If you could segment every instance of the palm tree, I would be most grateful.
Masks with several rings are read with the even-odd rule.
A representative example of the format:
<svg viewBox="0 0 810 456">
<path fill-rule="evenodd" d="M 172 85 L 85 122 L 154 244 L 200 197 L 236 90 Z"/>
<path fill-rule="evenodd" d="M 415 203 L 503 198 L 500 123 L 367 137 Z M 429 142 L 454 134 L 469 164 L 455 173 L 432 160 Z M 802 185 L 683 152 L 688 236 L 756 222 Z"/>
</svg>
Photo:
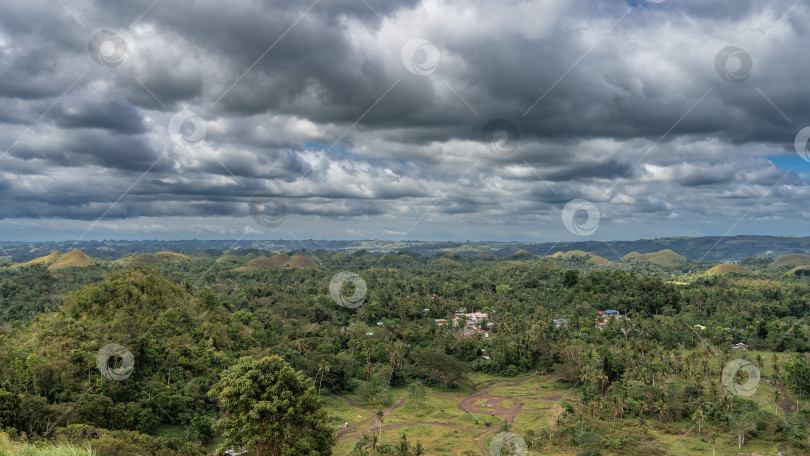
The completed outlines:
<svg viewBox="0 0 810 456">
<path fill-rule="evenodd" d="M 659 413 L 662 422 L 665 415 L 669 415 L 669 408 L 667 402 L 662 399 L 656 403 L 656 409 Z"/>
<path fill-rule="evenodd" d="M 706 417 L 702 409 L 703 408 L 697 408 L 693 414 L 692 419 L 696 421 L 698 425 L 698 433 L 700 433 L 702 424 L 705 420 Z"/>
<path fill-rule="evenodd" d="M 713 432 L 712 432 L 709 437 L 710 442 L 711 440 L 712 446 L 712 451 L 713 451 L 712 455 L 714 456 L 715 454 L 715 444 L 717 439 L 717 435 Z"/>
<path fill-rule="evenodd" d="M 401 438 L 399 450 L 399 455 L 397 456 L 410 456 L 410 449 L 406 435 L 403 433 Z"/>
<path fill-rule="evenodd" d="M 381 442 L 382 425 L 384 418 L 384 411 L 380 408 L 378 408 L 376 412 L 376 417 L 378 421 L 379 425 L 379 439 Z"/>
<path fill-rule="evenodd" d="M 779 404 L 783 401 L 782 393 L 780 389 L 776 388 L 773 392 L 772 394 L 775 402 L 775 412 L 778 417 Z"/>
<path fill-rule="evenodd" d="M 417 442 L 417 443 L 414 449 L 414 456 L 424 456 L 425 454 L 424 449 L 422 446 L 421 442 Z"/>
<path fill-rule="evenodd" d="M 320 373 L 320 379 L 318 389 L 318 396 L 320 396 L 321 389 L 323 378 L 325 373 L 329 373 L 331 368 L 330 364 L 324 361 L 320 361 L 318 365 L 318 373 Z"/>
<path fill-rule="evenodd" d="M 391 345 L 387 347 L 387 352 L 389 356 L 389 361 L 391 368 L 391 375 L 389 378 L 389 383 L 393 375 L 395 369 L 401 364 L 405 357 L 406 353 L 406 347 L 404 343 L 398 340 Z"/>
<path fill-rule="evenodd" d="M 377 453 L 379 440 L 377 435 L 373 434 L 372 433 L 370 446 L 373 453 Z"/>
</svg>

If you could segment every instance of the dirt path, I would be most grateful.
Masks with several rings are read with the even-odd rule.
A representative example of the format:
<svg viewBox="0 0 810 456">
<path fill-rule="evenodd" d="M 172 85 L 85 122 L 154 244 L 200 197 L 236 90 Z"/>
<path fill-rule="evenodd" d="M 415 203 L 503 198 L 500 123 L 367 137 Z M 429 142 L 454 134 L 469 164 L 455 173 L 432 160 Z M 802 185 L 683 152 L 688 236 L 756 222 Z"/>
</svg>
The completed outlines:
<svg viewBox="0 0 810 456">
<path fill-rule="evenodd" d="M 782 394 L 783 399 L 779 406 L 785 414 L 785 416 L 794 411 L 796 407 L 796 403 L 789 398 L 789 394 L 784 386 L 773 379 L 763 379 L 772 386 L 780 390 Z M 783 456 L 787 456 L 786 452 L 790 442 L 784 441 L 778 446 L 778 455 Z"/>
<path fill-rule="evenodd" d="M 349 427 L 342 429 L 337 432 L 338 441 L 339 441 L 359 433 L 347 434 L 351 431 L 366 424 L 376 421 L 376 412 L 368 408 L 362 406 L 344 395 L 338 395 L 342 398 L 347 401 L 347 403 L 353 407 L 359 408 L 375 416 Z M 403 406 L 407 400 L 407 397 L 403 397 L 397 404 L 383 410 L 383 414 L 384 416 Z M 383 429 L 385 429 L 384 425 Z"/>
<path fill-rule="evenodd" d="M 481 415 L 502 417 L 507 423 L 512 424 L 519 413 L 550 410 L 554 407 L 530 409 L 523 409 L 524 402 L 513 396 L 497 396 L 489 394 L 489 390 L 496 386 L 518 386 L 534 378 L 529 377 L 521 380 L 489 380 L 476 384 L 462 384 L 472 390 L 460 394 L 461 400 L 452 393 L 434 393 L 427 395 L 433 397 L 453 397 L 458 403 L 457 407 L 461 412 Z M 485 436 L 498 430 L 500 426 L 482 427 L 467 427 L 432 421 L 416 421 L 389 425 L 383 425 L 381 429 L 386 430 L 415 425 L 425 425 L 442 427 L 460 431 L 478 431 L 483 433 L 473 439 L 485 456 L 491 455 L 482 440 Z M 338 442 L 357 437 L 364 432 L 377 432 L 379 427 L 375 416 L 354 425 L 341 430 L 337 432 Z M 577 401 L 577 398 L 570 398 L 555 392 L 543 392 L 549 396 L 542 399 L 557 402 L 563 400 Z M 376 411 L 372 410 L 357 403 L 346 396 L 340 395 L 349 405 L 375 415 Z M 397 404 L 383 410 L 383 415 L 388 415 L 403 406 L 407 402 L 407 397 L 403 397 Z M 475 404 L 484 400 L 495 405 L 492 410 L 476 409 Z M 510 401 L 513 405 L 507 408 L 501 405 L 504 401 Z M 539 384 L 534 390 L 541 392 L 541 388 Z"/>
</svg>

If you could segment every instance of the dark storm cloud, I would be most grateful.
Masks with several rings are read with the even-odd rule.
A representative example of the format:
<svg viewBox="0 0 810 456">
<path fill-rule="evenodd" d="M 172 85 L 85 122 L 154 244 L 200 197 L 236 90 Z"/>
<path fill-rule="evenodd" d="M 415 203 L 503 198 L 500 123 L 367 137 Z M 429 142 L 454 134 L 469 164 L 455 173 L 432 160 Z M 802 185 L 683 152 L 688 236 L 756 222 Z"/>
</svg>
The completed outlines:
<svg viewBox="0 0 810 456">
<path fill-rule="evenodd" d="M 52 117 L 56 123 L 67 129 L 89 128 L 94 129 L 103 129 L 124 134 L 140 134 L 146 131 L 143 121 L 137 109 L 130 105 L 116 100 L 110 100 L 97 103 L 84 102 L 82 105 L 60 106 L 54 109 Z"/>
<path fill-rule="evenodd" d="M 809 122 L 810 91 L 802 90 L 809 65 L 804 57 L 810 7 L 792 2 L 757 0 L 633 2 L 526 0 L 492 1 L 282 0 L 96 2 L 78 1 L 62 5 L 37 0 L 0 7 L 0 219 L 59 218 L 91 221 L 106 212 L 109 221 L 151 217 L 169 226 L 173 218 L 213 217 L 223 220 L 217 232 L 231 232 L 247 215 L 247 200 L 261 192 L 287 198 L 291 217 L 344 223 L 342 234 L 404 233 L 416 219 L 451 233 L 453 228 L 514 220 L 528 225 L 514 228 L 516 237 L 551 231 L 531 224 L 559 227 L 560 210 L 570 199 L 583 198 L 600 203 L 606 221 L 670 225 L 670 219 L 700 226 L 708 206 L 733 219 L 749 210 L 759 219 L 796 216 L 795 207 L 809 195 L 802 176 L 779 168 L 763 157 L 792 154 L 795 134 Z M 119 35 L 128 52 L 121 64 L 102 66 L 91 59 L 87 41 L 102 28 Z M 739 84 L 722 79 L 714 62 L 719 51 L 729 45 L 739 46 L 753 60 L 752 72 Z M 513 123 L 520 135 L 516 150 L 501 154 L 482 143 L 482 127 L 496 117 Z M 189 145 L 177 139 L 192 126 L 185 124 L 170 132 L 170 120 L 179 111 L 192 111 L 204 122 L 205 134 Z M 405 44 L 418 37 L 434 44 L 439 64 L 422 74 L 412 70 L 427 54 L 402 55 Z M 365 222 L 351 227 L 352 217 Z"/>
</svg>

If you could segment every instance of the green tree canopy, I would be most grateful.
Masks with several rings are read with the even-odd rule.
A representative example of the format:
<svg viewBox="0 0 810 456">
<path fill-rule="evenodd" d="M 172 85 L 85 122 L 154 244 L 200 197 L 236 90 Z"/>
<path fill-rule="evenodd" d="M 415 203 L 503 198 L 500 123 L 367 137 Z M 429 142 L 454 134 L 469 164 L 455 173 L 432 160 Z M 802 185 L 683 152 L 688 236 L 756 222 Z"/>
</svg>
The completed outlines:
<svg viewBox="0 0 810 456">
<path fill-rule="evenodd" d="M 256 361 L 250 358 L 241 358 L 238 363 L 223 372 L 220 381 L 210 390 L 210 395 L 219 399 L 224 417 L 217 424 L 223 431 L 222 450 L 230 448 L 248 450 L 255 456 L 331 455 L 335 438 L 331 428 L 327 424 L 327 414 L 311 380 L 300 371 L 296 371 L 278 355 Z"/>
</svg>

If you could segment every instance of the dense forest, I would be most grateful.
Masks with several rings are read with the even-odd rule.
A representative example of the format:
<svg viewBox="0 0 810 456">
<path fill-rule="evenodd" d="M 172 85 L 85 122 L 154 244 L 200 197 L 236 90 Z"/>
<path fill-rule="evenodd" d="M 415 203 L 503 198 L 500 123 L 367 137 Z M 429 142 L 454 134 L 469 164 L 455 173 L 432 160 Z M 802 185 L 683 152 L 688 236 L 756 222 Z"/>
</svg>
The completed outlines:
<svg viewBox="0 0 810 456">
<path fill-rule="evenodd" d="M 540 257 L 523 250 L 502 258 L 486 252 L 468 257 L 450 251 L 427 257 L 410 252 L 379 254 L 300 250 L 281 253 L 252 248 L 214 256 L 171 253 L 141 254 L 103 261 L 73 253 L 0 267 L 0 426 L 9 445 L 54 444 L 77 446 L 99 455 L 144 454 L 165 456 L 239 453 L 278 455 L 319 454 L 462 454 L 407 431 L 407 423 L 384 426 L 402 402 L 417 411 L 448 394 L 462 399 L 484 388 L 477 380 L 548 378 L 548 386 L 566 397 L 548 405 L 548 418 L 528 423 L 512 416 L 482 426 L 482 443 L 509 432 L 532 454 L 699 454 L 675 451 L 665 436 L 688 435 L 711 448 L 724 445 L 742 451 L 774 445 L 793 454 L 809 454 L 804 404 L 810 391 L 810 286 L 799 257 L 782 261 L 753 256 L 733 265 L 694 262 L 665 252 L 656 257 L 630 255 L 614 262 L 582 251 Z M 370 409 L 369 428 L 345 420 L 336 404 L 344 398 L 358 410 Z M 491 454 L 484 443 L 479 450 L 464 450 L 466 454 Z M 503 444 L 503 452 L 521 452 L 520 445 Z M 334 284 L 342 272 L 359 279 Z M 753 386 L 761 389 L 756 396 L 744 389 Z M 338 430 L 350 424 L 355 433 Z"/>
</svg>

